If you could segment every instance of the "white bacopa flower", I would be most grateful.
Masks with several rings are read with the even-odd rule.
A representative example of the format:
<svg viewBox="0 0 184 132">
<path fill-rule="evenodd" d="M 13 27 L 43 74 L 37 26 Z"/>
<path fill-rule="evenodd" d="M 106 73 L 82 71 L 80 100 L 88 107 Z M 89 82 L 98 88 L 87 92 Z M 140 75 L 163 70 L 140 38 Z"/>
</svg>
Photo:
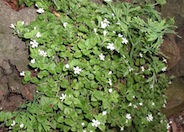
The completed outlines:
<svg viewBox="0 0 184 132">
<path fill-rule="evenodd" d="M 129 103 L 128 106 L 132 106 L 132 103 Z"/>
<path fill-rule="evenodd" d="M 67 64 L 64 66 L 68 69 L 70 67 L 69 64 Z"/>
<path fill-rule="evenodd" d="M 116 31 L 113 31 L 114 34 L 116 34 Z"/>
<path fill-rule="evenodd" d="M 75 67 L 73 68 L 74 72 L 74 74 L 81 74 L 79 73 L 83 70 L 77 66 L 78 67 Z"/>
<path fill-rule="evenodd" d="M 167 61 L 164 57 L 163 59 L 163 62 L 166 63 L 167 63 Z"/>
<path fill-rule="evenodd" d="M 34 41 L 30 41 L 30 44 L 32 48 L 34 48 L 38 47 L 38 42 L 35 41 L 37 40 L 32 40 Z"/>
<path fill-rule="evenodd" d="M 35 30 L 38 28 L 36 27 L 32 28 Z"/>
<path fill-rule="evenodd" d="M 104 37 L 105 35 L 106 37 L 107 32 L 105 29 L 103 32 Z"/>
<path fill-rule="evenodd" d="M 111 88 L 107 91 L 110 93 L 112 93 L 112 88 Z"/>
<path fill-rule="evenodd" d="M 161 69 L 164 73 L 167 69 L 167 67 L 165 67 Z"/>
<path fill-rule="evenodd" d="M 20 128 L 23 128 L 24 126 L 23 122 L 21 125 L 20 123 Z"/>
<path fill-rule="evenodd" d="M 128 42 L 129 41 L 125 38 L 122 38 L 122 42 L 123 44 L 127 44 Z"/>
<path fill-rule="evenodd" d="M 39 32 L 37 32 L 36 37 L 39 38 L 41 37 L 41 33 Z"/>
<path fill-rule="evenodd" d="M 146 71 L 145 70 L 144 66 L 142 66 L 140 67 L 142 72 Z"/>
<path fill-rule="evenodd" d="M 92 126 L 97 127 L 101 124 L 98 120 L 93 119 L 92 122 Z"/>
<path fill-rule="evenodd" d="M 140 51 L 139 55 L 142 59 L 143 55 Z"/>
<path fill-rule="evenodd" d="M 12 25 L 11 23 L 10 28 L 15 29 L 15 25 L 13 23 Z"/>
<path fill-rule="evenodd" d="M 105 116 L 107 113 L 107 111 L 103 111 L 102 114 L 103 115 Z"/>
<path fill-rule="evenodd" d="M 127 120 L 131 120 L 132 116 L 131 118 L 131 114 L 127 113 L 129 114 L 126 114 L 126 118 Z"/>
<path fill-rule="evenodd" d="M 63 26 L 65 29 L 68 23 L 66 22 L 65 23 L 64 21 Z"/>
<path fill-rule="evenodd" d="M 26 23 L 23 21 L 20 23 L 23 25 Z"/>
<path fill-rule="evenodd" d="M 15 120 L 13 120 L 11 125 L 12 127 L 15 126 L 16 123 Z"/>
<path fill-rule="evenodd" d="M 31 62 L 33 65 L 35 63 L 35 59 L 31 59 L 30 63 Z"/>
<path fill-rule="evenodd" d="M 133 108 L 136 108 L 134 109 L 138 108 L 137 105 L 133 105 Z"/>
<path fill-rule="evenodd" d="M 111 75 L 112 73 L 112 71 L 108 71 L 110 72 L 107 74 Z"/>
<path fill-rule="evenodd" d="M 84 126 L 86 124 L 83 122 L 82 121 L 81 126 Z"/>
<path fill-rule="evenodd" d="M 155 104 L 156 103 L 152 102 L 152 106 L 155 106 Z"/>
<path fill-rule="evenodd" d="M 103 0 L 106 2 L 112 2 L 112 0 Z"/>
<path fill-rule="evenodd" d="M 20 72 L 20 76 L 25 76 L 25 71 L 21 71 L 23 72 Z"/>
<path fill-rule="evenodd" d="M 84 132 L 86 132 L 86 130 L 81 131 Z"/>
<path fill-rule="evenodd" d="M 39 49 L 38 52 L 39 50 L 39 55 L 45 57 L 47 56 L 47 52 L 44 51 Z"/>
<path fill-rule="evenodd" d="M 104 60 L 103 61 L 105 60 L 105 56 L 101 53 L 99 56 L 100 60 Z"/>
<path fill-rule="evenodd" d="M 115 48 L 113 43 L 109 43 L 107 46 L 107 49 L 110 49 L 112 52 Z"/>
<path fill-rule="evenodd" d="M 124 131 L 124 127 L 122 127 L 121 126 L 120 131 Z"/>
<path fill-rule="evenodd" d="M 109 27 L 110 22 L 105 18 L 104 21 L 101 22 L 101 28 L 105 29 L 108 25 Z"/>
<path fill-rule="evenodd" d="M 97 33 L 97 28 L 94 28 L 94 32 Z"/>
<path fill-rule="evenodd" d="M 65 100 L 66 96 L 66 94 L 62 94 L 60 97 L 60 100 L 63 101 Z"/>
<path fill-rule="evenodd" d="M 129 66 L 128 68 L 129 72 L 133 71 L 134 69 L 133 68 Z"/>
<path fill-rule="evenodd" d="M 43 8 L 39 8 L 38 10 L 37 8 L 37 12 L 41 14 L 44 13 L 44 9 Z"/>
<path fill-rule="evenodd" d="M 108 83 L 111 87 L 112 85 L 112 81 L 109 77 L 108 82 Z"/>
<path fill-rule="evenodd" d="M 149 114 L 146 118 L 149 122 L 153 121 L 153 118 L 152 114 Z"/>
<path fill-rule="evenodd" d="M 113 12 L 112 14 L 113 18 L 115 16 Z"/>
<path fill-rule="evenodd" d="M 138 104 L 141 106 L 144 104 L 141 102 Z"/>
<path fill-rule="evenodd" d="M 167 126 L 167 130 L 171 129 L 170 128 L 170 124 L 168 122 L 166 128 Z"/>
<path fill-rule="evenodd" d="M 123 37 L 123 35 L 119 33 L 118 36 L 119 37 Z"/>
</svg>

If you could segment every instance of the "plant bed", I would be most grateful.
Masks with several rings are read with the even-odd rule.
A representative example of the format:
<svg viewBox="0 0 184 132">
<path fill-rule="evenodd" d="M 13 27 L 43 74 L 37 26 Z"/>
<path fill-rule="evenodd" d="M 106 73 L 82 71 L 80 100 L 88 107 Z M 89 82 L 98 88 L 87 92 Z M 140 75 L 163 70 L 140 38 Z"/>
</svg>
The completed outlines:
<svg viewBox="0 0 184 132">
<path fill-rule="evenodd" d="M 163 41 L 164 34 L 169 33 L 173 33 L 173 23 L 172 19 L 168 20 L 161 19 L 160 15 L 154 8 L 155 5 L 149 2 L 141 3 L 136 3 L 104 2 L 104 5 L 98 5 L 87 0 L 67 0 L 54 1 L 47 0 L 43 2 L 42 0 L 31 1 L 19 1 L 29 6 L 35 5 L 39 14 L 36 20 L 27 25 L 21 21 L 11 25 L 15 34 L 19 37 L 29 46 L 30 58 L 29 66 L 37 72 L 25 71 L 20 72 L 20 75 L 24 77 L 22 84 L 31 83 L 36 84 L 37 93 L 33 101 L 27 103 L 21 106 L 18 111 L 12 112 L 0 112 L 0 122 L 12 131 L 83 131 L 163 131 L 167 131 L 167 124 L 166 117 L 160 111 L 165 104 L 165 97 L 162 92 L 168 86 L 169 78 L 165 75 L 166 67 L 166 59 L 162 55 L 159 48 Z"/>
</svg>

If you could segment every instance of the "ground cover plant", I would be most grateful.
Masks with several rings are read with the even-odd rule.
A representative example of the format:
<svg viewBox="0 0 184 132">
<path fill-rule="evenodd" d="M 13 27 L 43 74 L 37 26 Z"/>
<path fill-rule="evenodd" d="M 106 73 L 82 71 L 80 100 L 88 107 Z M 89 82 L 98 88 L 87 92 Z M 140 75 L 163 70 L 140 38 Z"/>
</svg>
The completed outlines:
<svg viewBox="0 0 184 132">
<path fill-rule="evenodd" d="M 163 41 L 164 34 L 169 33 L 173 33 L 173 20 L 163 20 L 160 15 L 154 8 L 156 4 L 163 4 L 163 1 L 158 1 L 154 5 L 147 1 L 143 4 L 136 4 L 105 1 L 103 5 L 98 5 L 87 0 L 38 0 L 28 1 L 20 0 L 20 4 L 24 2 L 27 6 L 35 5 L 39 14 L 36 20 L 28 24 L 25 22 L 19 21 L 10 27 L 14 29 L 14 33 L 24 41 L 28 45 L 30 54 L 30 71 L 22 71 L 19 75 L 23 77 L 22 83 L 34 83 L 37 89 L 37 93 L 33 102 L 28 102 L 20 107 L 18 111 L 14 112 L 0 112 L 0 121 L 12 131 L 23 131 L 27 132 L 36 131 L 40 132 L 47 131 L 76 131 L 80 132 L 105 131 L 167 131 L 167 122 L 165 116 L 160 111 L 165 104 L 165 97 L 162 91 L 167 87 L 169 80 L 164 73 L 167 61 L 162 55 L 159 48 Z"/>
</svg>

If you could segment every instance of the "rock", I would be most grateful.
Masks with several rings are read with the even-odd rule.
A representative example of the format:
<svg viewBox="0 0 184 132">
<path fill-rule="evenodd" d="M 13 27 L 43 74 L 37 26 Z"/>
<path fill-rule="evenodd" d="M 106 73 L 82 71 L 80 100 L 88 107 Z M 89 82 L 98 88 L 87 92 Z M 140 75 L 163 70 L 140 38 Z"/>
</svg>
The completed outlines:
<svg viewBox="0 0 184 132">
<path fill-rule="evenodd" d="M 20 20 L 23 21 L 25 21 L 25 23 L 28 23 L 36 19 L 37 15 L 36 10 L 32 8 L 27 8 L 23 9 L 18 12 L 17 12 L 13 10 L 8 6 L 5 5 L 3 1 L 0 1 L 0 17 L 1 15 L 0 24 L 0 48 L 0 66 L 4 67 L 3 66 L 3 60 L 8 61 L 11 63 L 11 64 L 16 66 L 18 70 L 22 71 L 24 70 L 28 70 L 28 68 L 27 66 L 29 62 L 28 59 L 28 52 L 27 47 L 24 42 L 23 42 L 16 36 L 15 36 L 12 34 L 13 30 L 9 27 L 10 25 L 15 23 Z M 5 70 L 5 67 L 4 68 Z"/>
<path fill-rule="evenodd" d="M 166 95 L 168 99 L 167 100 L 166 108 L 161 111 L 165 114 L 166 114 L 167 117 L 169 117 L 174 114 L 175 114 L 184 110 L 184 82 L 183 78 L 179 78 L 175 80 L 174 80 L 167 90 L 165 91 L 165 95 Z"/>
<path fill-rule="evenodd" d="M 160 48 L 161 52 L 165 55 L 167 60 L 167 66 L 168 64 L 167 69 L 168 70 L 174 67 L 178 62 L 180 58 L 180 51 L 175 41 L 175 38 L 176 36 L 172 34 L 169 35 L 168 35 L 164 38 L 164 42 L 161 46 Z"/>
<path fill-rule="evenodd" d="M 184 58 L 183 60 L 184 56 L 184 51 L 183 53 L 184 49 L 184 26 L 181 27 L 177 30 L 178 34 L 183 38 L 177 37 L 176 38 L 176 42 L 177 46 L 180 50 L 180 59 L 179 59 L 177 64 L 168 71 L 169 76 L 170 75 L 174 75 L 172 76 L 179 77 L 184 76 Z"/>
<path fill-rule="evenodd" d="M 161 9 L 161 13 L 164 18 L 168 17 L 170 18 L 174 17 L 175 19 L 176 25 L 179 27 L 183 25 L 184 21 L 184 15 L 183 17 L 184 11 L 184 7 L 183 9 L 184 1 L 182 0 L 167 0 L 167 2 Z"/>
</svg>

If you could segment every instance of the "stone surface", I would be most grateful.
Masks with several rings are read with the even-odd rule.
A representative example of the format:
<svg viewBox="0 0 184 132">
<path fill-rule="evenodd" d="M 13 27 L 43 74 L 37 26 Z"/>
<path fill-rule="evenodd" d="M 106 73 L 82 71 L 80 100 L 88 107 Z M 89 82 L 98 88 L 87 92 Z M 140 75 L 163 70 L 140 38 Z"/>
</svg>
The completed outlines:
<svg viewBox="0 0 184 132">
<path fill-rule="evenodd" d="M 175 114 L 184 110 L 184 79 L 182 78 L 176 78 L 178 79 L 174 80 L 167 90 L 165 91 L 165 95 L 166 95 L 168 99 L 167 98 L 167 103 L 166 108 L 161 111 L 165 114 L 166 114 L 167 117 L 169 117 L 174 114 Z"/>
<path fill-rule="evenodd" d="M 175 41 L 175 37 L 177 36 L 171 34 L 169 36 L 168 34 L 165 38 L 164 36 L 164 42 L 161 46 L 160 48 L 162 53 L 164 54 L 166 59 L 167 59 L 167 63 L 168 67 L 167 65 L 167 70 L 172 69 L 178 62 L 180 58 L 180 50 L 177 45 Z"/>
<path fill-rule="evenodd" d="M 15 23 L 20 20 L 25 22 L 26 24 L 36 19 L 37 14 L 35 9 L 31 8 L 27 9 L 27 8 L 23 9 L 18 12 L 15 11 L 10 8 L 10 6 L 5 5 L 4 1 L 0 0 L 0 17 L 1 15 L 0 22 L 0 69 L 0 106 L 1 110 L 9 111 L 13 111 L 14 110 L 22 103 L 26 100 L 32 100 L 34 96 L 35 92 L 35 88 L 34 85 L 26 84 L 28 85 L 22 85 L 20 75 L 19 77 L 19 72 L 30 69 L 28 67 L 29 60 L 28 59 L 28 49 L 25 43 L 20 39 L 17 36 L 13 35 L 13 30 L 9 27 L 10 25 Z"/>
<path fill-rule="evenodd" d="M 165 17 L 173 17 L 175 18 L 176 24 L 178 27 L 182 26 L 184 22 L 184 14 L 183 16 L 184 12 L 184 6 L 183 8 L 184 4 L 184 0 L 167 0 L 167 3 L 162 7 L 161 12 L 162 16 Z"/>
</svg>

